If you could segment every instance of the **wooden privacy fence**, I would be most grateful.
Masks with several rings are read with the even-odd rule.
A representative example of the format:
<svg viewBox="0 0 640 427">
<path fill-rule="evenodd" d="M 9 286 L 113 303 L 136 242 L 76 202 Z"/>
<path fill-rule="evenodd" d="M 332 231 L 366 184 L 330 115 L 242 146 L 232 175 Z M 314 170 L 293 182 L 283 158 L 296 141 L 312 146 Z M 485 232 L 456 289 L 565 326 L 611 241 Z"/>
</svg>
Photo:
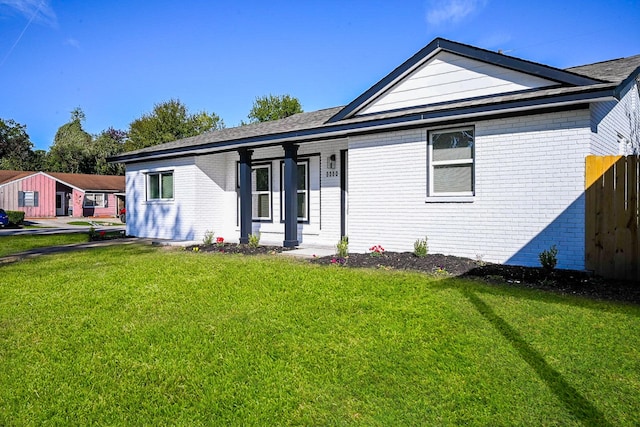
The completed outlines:
<svg viewBox="0 0 640 427">
<path fill-rule="evenodd" d="M 640 237 L 639 228 L 640 206 L 639 202 L 640 162 L 638 156 L 587 156 L 586 161 L 585 203 L 586 213 L 585 219 L 586 233 L 586 268 L 604 277 L 627 280 L 640 280 L 640 266 L 639 257 Z"/>
</svg>

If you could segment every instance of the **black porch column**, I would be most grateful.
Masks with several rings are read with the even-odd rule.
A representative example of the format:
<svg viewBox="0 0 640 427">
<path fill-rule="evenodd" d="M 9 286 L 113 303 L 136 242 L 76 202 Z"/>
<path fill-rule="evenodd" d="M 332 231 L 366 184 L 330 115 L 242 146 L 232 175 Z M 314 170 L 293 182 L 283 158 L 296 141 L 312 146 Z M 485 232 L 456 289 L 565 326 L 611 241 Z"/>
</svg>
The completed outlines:
<svg viewBox="0 0 640 427">
<path fill-rule="evenodd" d="M 297 154 L 298 146 L 294 144 L 285 144 L 283 147 L 285 152 L 284 165 L 284 183 L 285 199 L 284 203 L 285 219 L 285 239 L 283 243 L 283 247 L 295 247 L 299 245 L 297 233 L 297 220 L 298 216 L 297 207 Z"/>
<path fill-rule="evenodd" d="M 249 236 L 252 231 L 252 185 L 251 181 L 252 169 L 251 159 L 252 151 L 247 149 L 239 149 L 240 161 L 239 166 L 240 220 L 240 244 L 247 244 L 249 241 Z"/>
</svg>

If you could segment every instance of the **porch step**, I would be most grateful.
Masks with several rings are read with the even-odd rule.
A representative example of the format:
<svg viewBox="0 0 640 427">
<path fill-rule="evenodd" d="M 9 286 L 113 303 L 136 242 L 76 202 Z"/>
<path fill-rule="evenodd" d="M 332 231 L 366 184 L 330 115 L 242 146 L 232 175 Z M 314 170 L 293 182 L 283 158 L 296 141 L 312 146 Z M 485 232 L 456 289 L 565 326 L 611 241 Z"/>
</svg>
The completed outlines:
<svg viewBox="0 0 640 427">
<path fill-rule="evenodd" d="M 310 258 L 319 257 L 330 256 L 335 254 L 335 249 L 328 247 L 320 247 L 318 246 L 314 247 L 308 246 L 300 247 L 296 249 L 282 252 L 281 255 L 286 256 L 290 256 L 304 258 Z"/>
</svg>

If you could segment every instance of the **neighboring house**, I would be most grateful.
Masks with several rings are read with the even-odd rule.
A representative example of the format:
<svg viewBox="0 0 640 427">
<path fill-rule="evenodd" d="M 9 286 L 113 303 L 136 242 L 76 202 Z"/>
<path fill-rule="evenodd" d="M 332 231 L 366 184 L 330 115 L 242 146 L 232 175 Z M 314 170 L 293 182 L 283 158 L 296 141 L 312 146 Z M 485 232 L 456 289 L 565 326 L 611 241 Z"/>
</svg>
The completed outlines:
<svg viewBox="0 0 640 427">
<path fill-rule="evenodd" d="M 118 215 L 119 209 L 124 208 L 125 196 L 125 176 L 114 176 L 43 172 L 0 170 L 0 207 L 6 210 L 24 211 L 27 218 L 40 218 L 62 216 L 87 217 L 112 217 Z"/>
<path fill-rule="evenodd" d="M 438 38 L 346 106 L 299 114 L 281 120 L 230 128 L 118 155 L 110 160 L 126 163 L 128 208 L 127 234 L 144 237 L 200 240 L 208 229 L 227 240 L 247 241 L 249 233 L 261 233 L 262 242 L 296 246 L 300 244 L 335 245 L 343 235 L 348 235 L 350 251 L 364 252 L 377 243 L 392 251 L 412 251 L 415 240 L 428 236 L 429 251 L 518 265 L 538 265 L 538 253 L 556 244 L 560 268 L 585 269 L 585 157 L 590 154 L 616 154 L 631 140 L 640 120 L 638 86 L 640 55 L 563 70 Z"/>
</svg>

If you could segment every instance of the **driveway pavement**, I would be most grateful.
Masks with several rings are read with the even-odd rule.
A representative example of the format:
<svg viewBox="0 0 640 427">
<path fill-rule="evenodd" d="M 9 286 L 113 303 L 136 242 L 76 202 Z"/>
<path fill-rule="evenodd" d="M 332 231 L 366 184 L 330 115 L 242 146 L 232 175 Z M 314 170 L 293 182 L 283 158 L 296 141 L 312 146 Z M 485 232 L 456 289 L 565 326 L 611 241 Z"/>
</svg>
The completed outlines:
<svg viewBox="0 0 640 427">
<path fill-rule="evenodd" d="M 94 229 L 97 231 L 112 231 L 125 230 L 125 225 L 115 218 L 83 218 L 61 217 L 55 218 L 35 218 L 25 219 L 25 225 L 35 227 L 33 228 L 0 228 L 0 236 L 28 234 L 53 234 L 83 232 L 88 232 L 91 227 L 90 225 L 73 225 L 68 222 L 95 222 Z M 104 223 L 118 224 L 116 225 L 108 225 Z"/>
</svg>

